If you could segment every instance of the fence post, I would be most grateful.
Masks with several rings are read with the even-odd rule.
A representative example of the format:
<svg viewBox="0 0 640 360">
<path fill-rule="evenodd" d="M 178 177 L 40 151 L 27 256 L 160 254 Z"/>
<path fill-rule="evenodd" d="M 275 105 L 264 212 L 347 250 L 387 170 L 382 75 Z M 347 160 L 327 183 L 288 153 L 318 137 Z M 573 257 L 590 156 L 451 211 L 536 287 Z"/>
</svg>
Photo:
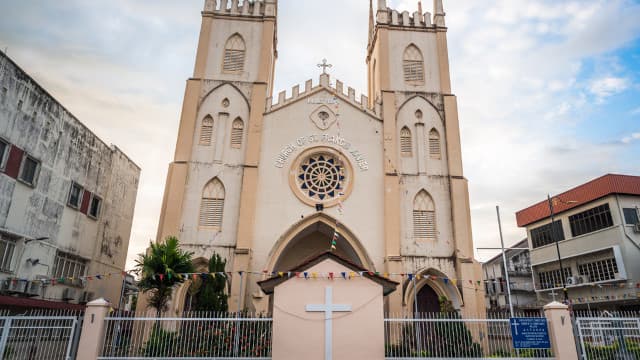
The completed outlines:
<svg viewBox="0 0 640 360">
<path fill-rule="evenodd" d="M 105 319 L 109 312 L 111 304 L 107 301 L 101 298 L 87 303 L 87 306 L 82 327 L 82 331 L 80 337 L 79 347 L 76 360 L 96 360 L 104 342 L 105 324 Z"/>
<path fill-rule="evenodd" d="M 544 312 L 549 324 L 549 334 L 552 345 L 553 352 L 556 359 L 561 360 L 577 360 L 578 356 L 575 344 L 576 344 L 573 329 L 570 312 L 567 305 L 554 301 L 544 306 Z"/>
<path fill-rule="evenodd" d="M 4 356 L 5 351 L 9 336 L 10 336 L 11 327 L 11 323 L 12 319 L 10 317 L 6 317 L 5 319 L 4 317 L 4 321 L 0 343 L 0 358 L 1 360 Z"/>
</svg>

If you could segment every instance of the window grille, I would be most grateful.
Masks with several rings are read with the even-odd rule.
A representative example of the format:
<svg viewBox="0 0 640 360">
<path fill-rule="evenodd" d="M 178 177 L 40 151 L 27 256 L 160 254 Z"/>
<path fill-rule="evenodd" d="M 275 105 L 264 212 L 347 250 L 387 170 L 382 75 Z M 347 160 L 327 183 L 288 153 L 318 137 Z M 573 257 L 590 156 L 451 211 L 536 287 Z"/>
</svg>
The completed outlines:
<svg viewBox="0 0 640 360">
<path fill-rule="evenodd" d="M 615 273 L 618 273 L 618 267 L 615 258 L 611 258 L 603 260 L 582 264 L 578 264 L 579 275 L 588 276 L 590 282 L 594 282 L 610 280 L 614 280 L 616 277 Z"/>
<path fill-rule="evenodd" d="M 242 120 L 240 119 L 235 119 L 232 125 L 231 138 L 231 147 L 234 148 L 240 148 L 242 144 L 244 128 L 244 124 Z"/>
<path fill-rule="evenodd" d="M 240 73 L 244 71 L 245 54 L 246 50 L 244 41 L 240 35 L 236 34 L 230 37 L 226 44 L 225 48 L 223 64 L 223 72 L 228 73 Z"/>
<path fill-rule="evenodd" d="M 628 225 L 634 225 L 638 223 L 640 221 L 638 213 L 638 210 L 634 208 L 624 208 L 623 210 L 624 214 L 625 222 Z"/>
<path fill-rule="evenodd" d="M 430 158 L 435 159 L 441 159 L 441 147 L 440 136 L 437 130 L 433 129 L 432 129 L 429 134 L 429 150 Z"/>
<path fill-rule="evenodd" d="M 562 287 L 563 281 L 563 277 L 565 283 L 567 278 L 572 276 L 572 272 L 571 268 L 563 267 L 563 276 L 560 276 L 560 269 L 553 270 L 544 272 L 539 272 L 538 275 L 539 280 L 541 289 L 546 289 L 553 288 Z"/>
<path fill-rule="evenodd" d="M 199 218 L 199 227 L 221 229 L 224 207 L 225 190 L 221 182 L 216 177 L 206 185 L 202 196 Z"/>
<path fill-rule="evenodd" d="M 423 57 L 420 51 L 416 46 L 412 44 L 405 49 L 403 60 L 403 64 L 404 78 L 406 82 L 424 82 L 424 64 Z"/>
<path fill-rule="evenodd" d="M 413 210 L 414 232 L 414 237 L 420 239 L 435 240 L 436 236 L 435 223 L 435 212 L 431 211 Z"/>
<path fill-rule="evenodd" d="M 86 274 L 87 261 L 86 260 L 68 253 L 58 252 L 56 255 L 53 272 L 56 279 L 63 278 L 74 278 L 76 284 L 79 284 L 79 277 L 87 275 Z"/>
<path fill-rule="evenodd" d="M 82 197 L 83 189 L 80 185 L 72 181 L 71 186 L 68 198 L 68 205 L 76 209 L 80 207 Z"/>
<path fill-rule="evenodd" d="M 562 224 L 560 220 L 556 220 L 553 224 L 553 233 L 552 230 L 551 224 L 546 224 L 536 228 L 530 230 L 531 235 L 532 243 L 533 248 L 537 248 L 546 245 L 554 243 L 556 241 L 560 241 L 565 240 Z"/>
<path fill-rule="evenodd" d="M 613 221 L 610 210 L 609 204 L 604 204 L 571 216 L 569 218 L 572 234 L 574 237 L 592 232 L 609 227 L 613 226 Z"/>
<path fill-rule="evenodd" d="M 414 200 L 413 219 L 413 235 L 415 239 L 424 240 L 436 240 L 437 238 L 436 220 L 434 202 L 427 192 L 423 190 L 424 191 L 419 192 Z"/>
<path fill-rule="evenodd" d="M 16 241 L 12 240 L 0 236 L 0 271 L 5 272 L 11 272 L 11 264 L 13 256 L 15 249 Z"/>
<path fill-rule="evenodd" d="M 412 147 L 413 149 L 412 142 L 411 133 L 409 129 L 407 127 L 403 127 L 401 130 L 400 135 L 400 139 L 401 155 L 407 157 L 413 156 L 412 155 Z"/>
<path fill-rule="evenodd" d="M 202 121 L 201 129 L 200 134 L 199 144 L 205 146 L 210 146 L 212 143 L 213 132 L 213 128 L 214 122 L 211 116 L 206 116 Z"/>
</svg>

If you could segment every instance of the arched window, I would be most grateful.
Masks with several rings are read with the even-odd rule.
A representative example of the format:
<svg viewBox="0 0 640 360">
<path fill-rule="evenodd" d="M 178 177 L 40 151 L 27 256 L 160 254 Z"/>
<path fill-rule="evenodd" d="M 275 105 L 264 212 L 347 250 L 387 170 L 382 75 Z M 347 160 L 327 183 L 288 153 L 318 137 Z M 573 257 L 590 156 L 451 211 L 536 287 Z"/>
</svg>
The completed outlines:
<svg viewBox="0 0 640 360">
<path fill-rule="evenodd" d="M 244 129 L 244 125 L 243 121 L 239 118 L 238 118 L 233 121 L 232 125 L 231 136 L 231 147 L 234 148 L 240 148 L 242 144 Z"/>
<path fill-rule="evenodd" d="M 222 224 L 223 212 L 224 208 L 225 190 L 223 184 L 218 178 L 213 178 L 204 188 L 201 203 L 199 218 L 199 226 L 203 228 L 216 229 L 220 229 Z"/>
<path fill-rule="evenodd" d="M 244 68 L 245 56 L 246 49 L 244 41 L 240 35 L 236 33 L 229 38 L 226 43 L 225 48 L 223 63 L 223 72 L 228 73 L 239 73 L 243 72 Z"/>
<path fill-rule="evenodd" d="M 421 190 L 416 196 L 414 200 L 413 213 L 413 233 L 414 239 L 423 240 L 437 240 L 435 209 L 434 203 L 430 195 L 425 190 Z"/>
<path fill-rule="evenodd" d="M 407 128 L 406 126 L 401 129 L 400 134 L 400 141 L 401 155 L 404 157 L 408 157 L 412 156 L 412 141 L 411 132 L 408 127 Z"/>
<path fill-rule="evenodd" d="M 435 128 L 430 130 L 429 137 L 429 150 L 430 158 L 435 159 L 441 159 L 441 147 L 440 136 L 437 130 Z"/>
<path fill-rule="evenodd" d="M 212 142 L 213 130 L 214 120 L 209 114 L 202 120 L 199 140 L 199 144 L 205 146 L 210 146 Z"/>
<path fill-rule="evenodd" d="M 403 62 L 404 78 L 406 82 L 424 82 L 424 64 L 423 57 L 419 49 L 415 45 L 411 44 L 405 49 L 403 57 Z"/>
</svg>

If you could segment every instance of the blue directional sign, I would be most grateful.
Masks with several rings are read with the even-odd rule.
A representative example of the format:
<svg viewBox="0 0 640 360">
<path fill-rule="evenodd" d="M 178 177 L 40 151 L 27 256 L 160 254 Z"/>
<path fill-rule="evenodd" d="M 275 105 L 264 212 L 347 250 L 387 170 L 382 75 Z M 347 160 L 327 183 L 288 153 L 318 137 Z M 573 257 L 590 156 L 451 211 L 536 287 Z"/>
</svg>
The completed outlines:
<svg viewBox="0 0 640 360">
<path fill-rule="evenodd" d="M 516 349 L 546 349 L 551 348 L 549 337 L 547 322 L 547 318 L 510 318 L 510 324 L 513 343 L 513 347 Z"/>
</svg>

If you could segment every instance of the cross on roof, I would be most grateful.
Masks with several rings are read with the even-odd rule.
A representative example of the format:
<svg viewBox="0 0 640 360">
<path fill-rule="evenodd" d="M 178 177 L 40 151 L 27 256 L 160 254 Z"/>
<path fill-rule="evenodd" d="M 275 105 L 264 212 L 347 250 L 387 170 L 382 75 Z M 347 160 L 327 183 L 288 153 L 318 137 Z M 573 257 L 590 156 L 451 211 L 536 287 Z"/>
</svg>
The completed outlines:
<svg viewBox="0 0 640 360">
<path fill-rule="evenodd" d="M 326 57 L 325 59 L 323 59 L 321 64 L 317 64 L 318 69 L 319 68 L 323 68 L 323 74 L 327 74 L 326 70 L 328 69 L 326 68 L 332 68 L 333 65 L 332 64 L 328 64 Z"/>
</svg>

